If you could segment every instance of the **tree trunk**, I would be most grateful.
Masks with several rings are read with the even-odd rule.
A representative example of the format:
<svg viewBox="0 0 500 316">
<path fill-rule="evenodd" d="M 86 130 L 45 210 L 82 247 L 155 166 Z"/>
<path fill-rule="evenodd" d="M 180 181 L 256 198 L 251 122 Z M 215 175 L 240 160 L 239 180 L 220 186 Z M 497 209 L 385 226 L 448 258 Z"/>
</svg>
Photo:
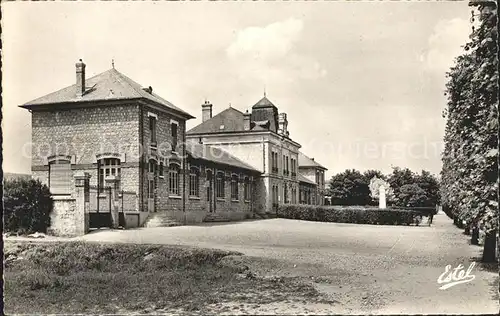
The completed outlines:
<svg viewBox="0 0 500 316">
<path fill-rule="evenodd" d="M 496 232 L 494 231 L 486 234 L 484 244 L 482 261 L 485 262 L 495 262 L 496 242 L 497 242 L 496 237 Z"/>
<path fill-rule="evenodd" d="M 471 244 L 474 245 L 478 245 L 479 239 L 479 228 L 476 226 L 475 225 L 472 229 Z"/>
</svg>

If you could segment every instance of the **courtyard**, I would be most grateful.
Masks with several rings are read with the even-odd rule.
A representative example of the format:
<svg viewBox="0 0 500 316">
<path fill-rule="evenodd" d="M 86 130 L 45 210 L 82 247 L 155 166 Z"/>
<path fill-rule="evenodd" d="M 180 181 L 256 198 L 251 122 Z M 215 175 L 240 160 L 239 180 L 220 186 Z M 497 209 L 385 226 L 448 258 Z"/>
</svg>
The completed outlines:
<svg viewBox="0 0 500 316">
<path fill-rule="evenodd" d="M 407 314 L 444 313 L 463 314 L 465 310 L 475 313 L 497 313 L 499 309 L 497 292 L 498 286 L 498 272 L 477 263 L 471 272 L 476 277 L 470 282 L 458 285 L 440 291 L 437 280 L 448 264 L 454 268 L 461 264 L 467 269 L 473 261 L 479 261 L 481 248 L 467 244 L 467 239 L 446 215 L 440 213 L 435 216 L 432 226 L 385 226 L 327 223 L 274 219 L 163 228 L 142 228 L 130 230 L 100 230 L 77 239 L 91 242 L 131 243 L 181 245 L 237 251 L 245 255 L 238 259 L 249 267 L 252 272 L 262 277 L 294 277 L 310 284 L 336 302 L 334 306 L 311 305 L 307 310 L 299 303 L 285 303 L 266 306 L 246 306 L 242 313 L 342 313 Z"/>
</svg>

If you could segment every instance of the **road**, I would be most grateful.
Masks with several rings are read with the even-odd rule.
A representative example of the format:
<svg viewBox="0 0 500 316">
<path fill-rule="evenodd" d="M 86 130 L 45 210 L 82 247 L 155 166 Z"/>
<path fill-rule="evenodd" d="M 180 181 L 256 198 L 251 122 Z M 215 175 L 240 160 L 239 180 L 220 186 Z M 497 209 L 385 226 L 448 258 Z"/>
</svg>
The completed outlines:
<svg viewBox="0 0 500 316">
<path fill-rule="evenodd" d="M 207 224 L 166 228 L 142 228 L 131 230 L 103 230 L 91 233 L 78 239 L 101 242 L 146 243 L 183 245 L 224 249 L 242 252 L 252 270 L 261 275 L 275 275 L 300 277 L 311 282 L 319 290 L 340 303 L 331 310 L 324 306 L 311 312 L 318 314 L 339 313 L 345 314 L 360 313 L 385 314 L 469 314 L 498 313 L 498 272 L 488 271 L 477 262 L 470 272 L 476 277 L 470 282 L 456 285 L 445 290 L 440 290 L 437 281 L 447 265 L 455 267 L 461 264 L 467 269 L 481 255 L 481 247 L 468 245 L 468 238 L 443 214 L 437 214 L 432 226 L 386 226 L 312 222 L 280 219 L 259 220 L 218 224 Z M 304 313 L 302 309 L 292 308 L 284 309 L 280 306 L 273 310 L 285 313 Z M 261 313 L 255 308 L 249 312 Z M 262 313 L 273 313 L 264 309 Z"/>
</svg>

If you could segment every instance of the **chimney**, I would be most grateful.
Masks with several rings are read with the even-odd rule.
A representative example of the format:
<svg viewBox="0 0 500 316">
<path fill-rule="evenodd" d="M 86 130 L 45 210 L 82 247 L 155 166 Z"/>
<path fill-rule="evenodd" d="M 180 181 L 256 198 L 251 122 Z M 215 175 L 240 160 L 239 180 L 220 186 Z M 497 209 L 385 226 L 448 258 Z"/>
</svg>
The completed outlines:
<svg viewBox="0 0 500 316">
<path fill-rule="evenodd" d="M 83 63 L 82 59 L 79 59 L 79 61 L 76 65 L 76 96 L 78 97 L 82 97 L 85 91 L 85 69 L 86 65 Z"/>
<path fill-rule="evenodd" d="M 243 127 L 244 125 L 244 130 L 250 130 L 251 128 L 251 113 L 248 112 L 248 109 L 245 114 L 244 112 L 244 118 L 243 123 L 244 121 Z"/>
<path fill-rule="evenodd" d="M 287 130 L 288 121 L 287 120 L 287 114 L 285 113 L 280 113 L 278 117 L 278 134 L 286 136 L 290 135 L 289 134 Z"/>
<path fill-rule="evenodd" d="M 209 101 L 205 101 L 203 105 L 202 103 L 202 122 L 204 122 L 212 118 L 212 105 Z"/>
</svg>

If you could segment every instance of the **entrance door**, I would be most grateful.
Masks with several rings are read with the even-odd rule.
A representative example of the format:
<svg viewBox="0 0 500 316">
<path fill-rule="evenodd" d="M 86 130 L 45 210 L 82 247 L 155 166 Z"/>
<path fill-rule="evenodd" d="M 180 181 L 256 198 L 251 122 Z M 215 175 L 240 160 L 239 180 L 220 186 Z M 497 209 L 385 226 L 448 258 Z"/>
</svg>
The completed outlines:
<svg viewBox="0 0 500 316">
<path fill-rule="evenodd" d="M 209 212 L 213 212 L 214 211 L 213 198 L 213 176 L 211 171 L 209 170 L 208 169 L 206 174 L 207 174 L 206 178 L 207 184 L 207 199 L 209 206 Z"/>
</svg>

